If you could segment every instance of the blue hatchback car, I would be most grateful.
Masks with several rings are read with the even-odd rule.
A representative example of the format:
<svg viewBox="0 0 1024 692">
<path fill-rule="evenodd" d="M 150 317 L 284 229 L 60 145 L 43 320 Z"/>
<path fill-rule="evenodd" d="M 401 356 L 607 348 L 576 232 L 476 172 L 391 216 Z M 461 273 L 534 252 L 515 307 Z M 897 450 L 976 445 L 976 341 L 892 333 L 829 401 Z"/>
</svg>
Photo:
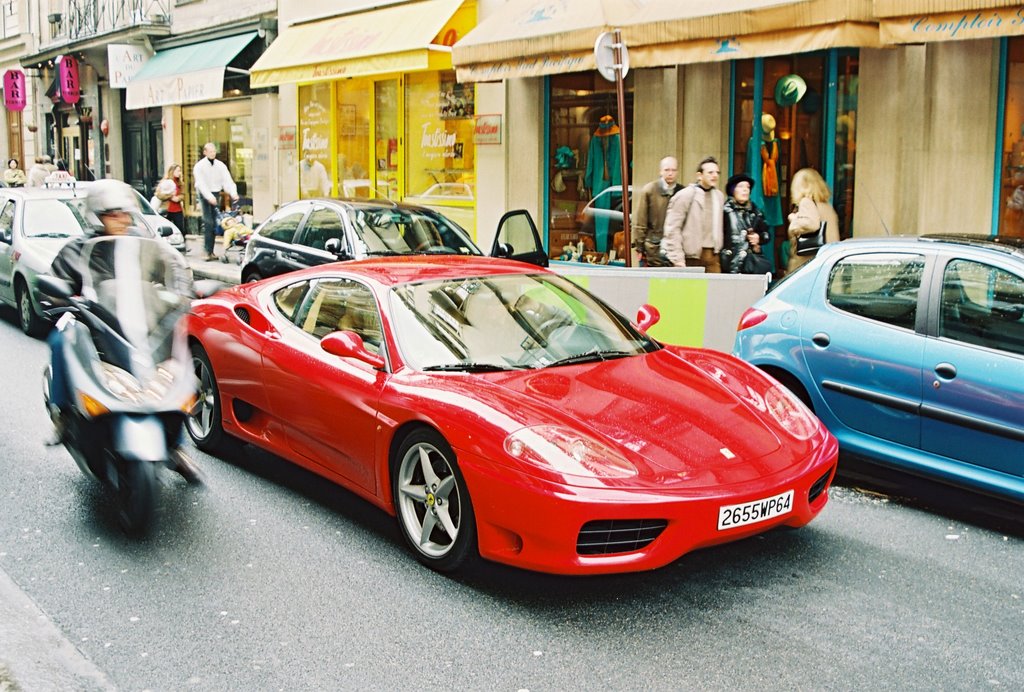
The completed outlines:
<svg viewBox="0 0 1024 692">
<path fill-rule="evenodd" d="M 840 442 L 840 453 L 1024 503 L 1024 239 L 984 236 L 939 235 L 848 240 L 824 246 L 813 260 L 783 280 L 741 317 L 733 353 L 769 372 L 805 401 Z"/>
</svg>

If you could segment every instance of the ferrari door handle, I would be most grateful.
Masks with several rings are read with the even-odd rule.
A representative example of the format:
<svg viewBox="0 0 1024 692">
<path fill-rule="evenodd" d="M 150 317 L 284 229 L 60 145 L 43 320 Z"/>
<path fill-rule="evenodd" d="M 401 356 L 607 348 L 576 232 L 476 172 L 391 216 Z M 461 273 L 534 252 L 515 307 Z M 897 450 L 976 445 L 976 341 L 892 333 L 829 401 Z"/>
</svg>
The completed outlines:
<svg viewBox="0 0 1024 692">
<path fill-rule="evenodd" d="M 830 338 L 828 334 L 823 332 L 819 332 L 814 334 L 812 338 L 812 342 L 816 345 L 820 347 L 824 348 L 830 345 Z"/>
<path fill-rule="evenodd" d="M 943 362 L 936 365 L 934 369 L 935 374 L 943 379 L 950 380 L 954 379 L 957 374 L 957 368 L 952 364 L 947 362 Z"/>
</svg>

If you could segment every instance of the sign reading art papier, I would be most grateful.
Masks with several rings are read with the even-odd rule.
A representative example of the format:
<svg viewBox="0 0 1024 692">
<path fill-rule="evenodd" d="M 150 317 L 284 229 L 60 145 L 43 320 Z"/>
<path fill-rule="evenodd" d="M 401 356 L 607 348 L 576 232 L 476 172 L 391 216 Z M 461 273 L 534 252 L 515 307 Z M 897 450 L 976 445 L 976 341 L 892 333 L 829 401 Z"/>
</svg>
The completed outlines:
<svg viewBox="0 0 1024 692">
<path fill-rule="evenodd" d="M 109 44 L 107 48 L 109 73 L 109 84 L 111 88 L 125 88 L 150 58 L 150 54 L 142 45 L 128 44 Z"/>
<path fill-rule="evenodd" d="M 11 111 L 23 111 L 26 105 L 25 74 L 20 70 L 10 69 L 5 72 L 3 82 L 5 107 Z"/>
<path fill-rule="evenodd" d="M 75 57 L 66 55 L 59 57 L 57 62 L 59 91 L 62 100 L 66 103 L 73 104 L 78 102 L 80 98 L 80 88 L 78 64 Z"/>
</svg>

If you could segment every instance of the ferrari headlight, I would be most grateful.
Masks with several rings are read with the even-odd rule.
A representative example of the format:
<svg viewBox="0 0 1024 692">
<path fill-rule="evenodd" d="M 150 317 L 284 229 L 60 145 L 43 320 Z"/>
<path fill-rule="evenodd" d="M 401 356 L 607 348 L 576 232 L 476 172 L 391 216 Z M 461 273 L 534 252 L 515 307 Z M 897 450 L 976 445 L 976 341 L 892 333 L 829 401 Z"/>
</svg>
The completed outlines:
<svg viewBox="0 0 1024 692">
<path fill-rule="evenodd" d="M 820 424 L 817 419 L 804 403 L 787 389 L 779 385 L 772 385 L 766 392 L 764 399 L 769 414 L 788 432 L 799 440 L 805 440 L 817 433 Z"/>
<path fill-rule="evenodd" d="M 637 475 L 637 468 L 620 453 L 601 442 L 568 428 L 542 425 L 520 429 L 507 437 L 504 444 L 505 450 L 510 456 L 563 475 L 597 478 L 629 478 Z"/>
</svg>

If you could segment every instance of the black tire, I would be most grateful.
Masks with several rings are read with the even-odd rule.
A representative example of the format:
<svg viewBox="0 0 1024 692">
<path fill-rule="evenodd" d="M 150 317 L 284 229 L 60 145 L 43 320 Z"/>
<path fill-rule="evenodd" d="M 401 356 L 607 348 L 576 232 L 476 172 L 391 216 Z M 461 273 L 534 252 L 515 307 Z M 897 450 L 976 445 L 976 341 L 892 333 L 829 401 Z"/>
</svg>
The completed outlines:
<svg viewBox="0 0 1024 692">
<path fill-rule="evenodd" d="M 205 452 L 220 456 L 230 451 L 234 445 L 232 438 L 224 431 L 222 423 L 223 418 L 221 400 L 215 375 L 207 353 L 199 344 L 192 344 L 191 349 L 194 371 L 198 381 L 197 402 L 186 418 L 186 428 L 196 447 Z"/>
<path fill-rule="evenodd" d="M 17 281 L 16 298 L 20 327 L 25 334 L 34 338 L 39 338 L 44 335 L 49 324 L 44 317 L 37 314 L 32 304 L 30 293 L 27 286 L 22 279 Z"/>
<path fill-rule="evenodd" d="M 260 281 L 263 277 L 258 270 L 251 270 L 244 275 L 242 279 L 242 283 L 250 283 Z"/>
<path fill-rule="evenodd" d="M 132 461 L 118 460 L 119 469 L 118 486 L 116 490 L 118 515 L 118 522 L 122 530 L 128 535 L 134 537 L 143 537 L 149 532 L 155 513 L 157 482 L 155 465 L 147 461 Z"/>
<path fill-rule="evenodd" d="M 467 487 L 450 446 L 442 436 L 433 430 L 422 428 L 413 432 L 403 440 L 394 458 L 392 473 L 392 489 L 397 519 L 404 539 L 420 562 L 437 571 L 447 573 L 455 571 L 478 557 L 475 517 Z"/>
</svg>

